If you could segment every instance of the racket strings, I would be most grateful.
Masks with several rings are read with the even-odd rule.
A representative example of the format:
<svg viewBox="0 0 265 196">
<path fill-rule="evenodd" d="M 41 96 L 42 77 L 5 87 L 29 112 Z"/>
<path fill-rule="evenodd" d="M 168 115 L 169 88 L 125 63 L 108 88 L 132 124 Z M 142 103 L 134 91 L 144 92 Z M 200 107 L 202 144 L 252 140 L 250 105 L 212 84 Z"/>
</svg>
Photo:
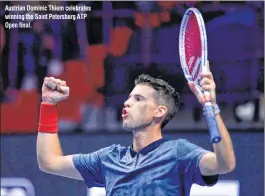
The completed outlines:
<svg viewBox="0 0 265 196">
<path fill-rule="evenodd" d="M 189 74 L 191 75 L 194 81 L 198 80 L 198 78 L 197 78 L 200 72 L 200 58 L 202 54 L 201 53 L 201 48 L 200 31 L 198 22 L 196 17 L 195 14 L 191 14 L 186 27 L 185 38 L 185 51 L 186 59 L 188 67 Z"/>
</svg>

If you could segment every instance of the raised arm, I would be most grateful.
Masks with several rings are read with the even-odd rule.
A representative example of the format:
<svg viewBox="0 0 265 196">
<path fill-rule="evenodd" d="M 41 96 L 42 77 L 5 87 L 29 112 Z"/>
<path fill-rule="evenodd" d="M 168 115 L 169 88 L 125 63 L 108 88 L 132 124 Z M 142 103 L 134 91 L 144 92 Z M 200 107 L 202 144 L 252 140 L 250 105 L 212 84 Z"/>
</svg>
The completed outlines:
<svg viewBox="0 0 265 196">
<path fill-rule="evenodd" d="M 41 170 L 48 173 L 57 175 L 70 178 L 81 180 L 83 180 L 83 179 L 78 171 L 75 167 L 73 163 L 73 155 L 70 155 L 64 156 L 61 149 L 58 134 L 40 133 L 38 133 L 37 144 L 37 155 L 38 163 L 40 170 Z"/>
<path fill-rule="evenodd" d="M 219 143 L 213 145 L 214 151 L 214 153 L 209 152 L 202 156 L 199 167 L 200 167 L 201 174 L 206 176 L 210 175 L 219 174 L 223 174 L 228 173 L 234 170 L 236 165 L 235 156 L 231 139 L 228 131 L 219 113 L 216 117 L 217 122 L 218 126 L 222 139 Z"/>
<path fill-rule="evenodd" d="M 216 101 L 216 85 L 212 73 L 210 72 L 209 63 L 208 64 L 208 72 L 202 73 L 201 77 L 202 79 L 200 85 L 202 90 L 206 90 L 210 92 L 211 96 L 211 100 L 216 112 L 216 118 L 219 130 L 222 138 L 221 142 L 213 145 L 214 152 L 210 152 L 203 155 L 200 161 L 199 165 L 201 174 L 206 176 L 218 174 L 224 174 L 230 172 L 235 169 L 236 163 L 235 156 L 233 147 L 230 135 L 221 117 L 220 112 L 217 106 Z M 198 101 L 202 103 L 204 102 L 204 98 L 202 97 L 202 93 L 198 93 L 198 89 L 194 88 L 194 84 L 189 82 L 189 87 L 197 97 Z"/>
<path fill-rule="evenodd" d="M 61 148 L 59 139 L 58 134 L 58 112 L 56 103 L 69 97 L 69 87 L 66 86 L 66 82 L 52 77 L 50 78 L 45 78 L 42 88 L 42 98 L 43 102 L 41 103 L 37 142 L 37 159 L 39 167 L 42 171 L 53 174 L 75 179 L 82 180 L 83 179 L 79 172 L 75 167 L 73 161 L 73 155 L 64 156 Z"/>
</svg>

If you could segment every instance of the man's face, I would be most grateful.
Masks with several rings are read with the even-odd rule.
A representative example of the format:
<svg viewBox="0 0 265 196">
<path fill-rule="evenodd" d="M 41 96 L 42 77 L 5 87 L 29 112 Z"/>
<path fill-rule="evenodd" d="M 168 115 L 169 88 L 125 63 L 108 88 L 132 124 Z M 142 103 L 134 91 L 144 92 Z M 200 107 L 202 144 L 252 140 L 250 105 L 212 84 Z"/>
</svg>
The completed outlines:
<svg viewBox="0 0 265 196">
<path fill-rule="evenodd" d="M 151 87 L 147 85 L 141 84 L 135 86 L 124 105 L 125 106 L 122 113 L 123 121 L 123 128 L 127 130 L 135 131 L 144 128 L 148 126 L 153 122 L 154 116 L 157 110 L 158 105 L 156 103 L 155 99 L 155 95 L 156 91 Z"/>
</svg>

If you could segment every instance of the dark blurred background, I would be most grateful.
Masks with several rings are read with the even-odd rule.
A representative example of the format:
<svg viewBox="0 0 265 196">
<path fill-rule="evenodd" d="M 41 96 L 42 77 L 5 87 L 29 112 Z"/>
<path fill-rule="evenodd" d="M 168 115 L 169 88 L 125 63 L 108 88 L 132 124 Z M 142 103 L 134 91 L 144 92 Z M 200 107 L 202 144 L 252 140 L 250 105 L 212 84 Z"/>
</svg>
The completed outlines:
<svg viewBox="0 0 265 196">
<path fill-rule="evenodd" d="M 235 181 L 239 184 L 240 196 L 261 196 L 264 188 L 263 170 L 264 160 L 264 55 L 264 1 L 221 2 L 185 1 L 173 2 L 158 1 L 134 2 L 111 1 L 105 2 L 55 1 L 31 2 L 0 2 L 0 55 L 1 75 L 0 86 L 1 114 L 1 176 L 6 178 L 1 178 L 1 196 L 17 196 L 34 194 L 38 196 L 57 195 L 87 195 L 84 183 L 45 174 L 38 170 L 35 152 L 36 133 L 41 97 L 41 86 L 45 76 L 51 76 L 65 80 L 71 89 L 70 98 L 59 104 L 60 119 L 59 120 L 60 132 L 63 148 L 66 154 L 83 152 L 87 153 L 114 143 L 130 145 L 132 136 L 121 128 L 121 108 L 133 86 L 133 81 L 138 74 L 145 73 L 164 79 L 174 86 L 181 96 L 181 104 L 178 114 L 167 126 L 164 131 L 165 137 L 174 138 L 186 138 L 195 143 L 211 150 L 207 129 L 200 105 L 188 88 L 180 66 L 178 50 L 178 37 L 181 20 L 184 13 L 189 7 L 197 7 L 202 13 L 206 25 L 210 65 L 217 85 L 217 100 L 221 108 L 222 116 L 232 136 L 237 158 L 237 168 L 233 173 L 220 177 L 225 182 Z M 26 12 L 5 11 L 5 5 L 59 5 L 64 6 L 84 4 L 91 7 L 91 11 L 85 12 L 88 16 L 83 20 L 31 20 L 32 29 L 5 29 L 6 22 L 18 22 L 5 18 L 9 14 L 26 14 Z M 19 180 L 13 178 L 24 178 L 30 181 L 35 193 L 23 192 Z M 66 14 L 78 14 L 73 11 Z M 54 12 L 58 14 L 65 14 L 65 12 Z"/>
</svg>

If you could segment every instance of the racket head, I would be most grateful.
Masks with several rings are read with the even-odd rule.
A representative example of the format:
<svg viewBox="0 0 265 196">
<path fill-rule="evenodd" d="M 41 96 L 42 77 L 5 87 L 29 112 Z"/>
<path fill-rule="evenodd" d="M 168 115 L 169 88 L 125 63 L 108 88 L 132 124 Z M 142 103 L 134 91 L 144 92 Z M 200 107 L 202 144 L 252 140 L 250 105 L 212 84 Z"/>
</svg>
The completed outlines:
<svg viewBox="0 0 265 196">
<path fill-rule="evenodd" d="M 207 47 L 207 39 L 205 25 L 203 18 L 199 10 L 195 8 L 189 8 L 185 13 L 182 20 L 180 28 L 179 39 L 179 53 L 181 65 L 185 76 L 188 81 L 192 81 L 199 85 L 200 79 L 201 79 L 200 75 L 202 71 L 207 71 L 207 58 L 208 54 Z"/>
</svg>

